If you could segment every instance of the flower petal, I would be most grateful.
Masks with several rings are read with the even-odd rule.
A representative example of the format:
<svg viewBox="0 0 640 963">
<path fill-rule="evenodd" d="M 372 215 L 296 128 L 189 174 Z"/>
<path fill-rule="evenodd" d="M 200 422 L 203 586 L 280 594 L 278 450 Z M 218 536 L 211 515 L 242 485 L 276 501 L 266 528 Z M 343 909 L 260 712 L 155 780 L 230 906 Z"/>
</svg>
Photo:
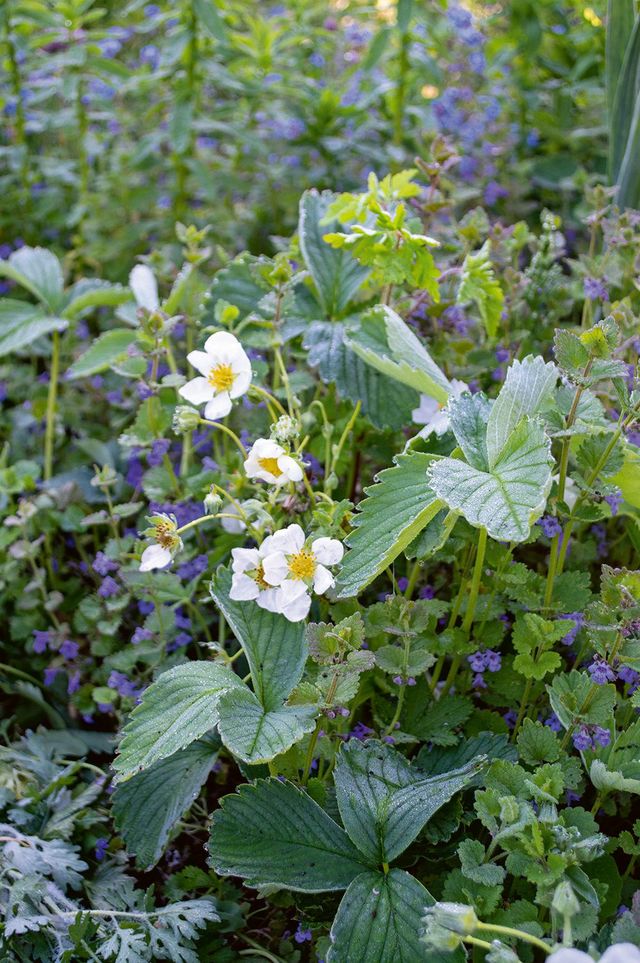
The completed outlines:
<svg viewBox="0 0 640 963">
<path fill-rule="evenodd" d="M 239 341 L 231 332 L 219 331 L 211 335 L 205 342 L 204 349 L 208 354 L 213 355 L 218 362 L 230 363 L 238 354 L 240 350 L 244 353 L 241 345 Z"/>
<path fill-rule="evenodd" d="M 322 564 L 327 565 L 333 565 L 337 564 L 342 560 L 344 553 L 344 548 L 341 542 L 335 539 L 324 537 L 313 540 L 312 547 L 312 551 L 317 561 Z"/>
<path fill-rule="evenodd" d="M 144 572 L 166 567 L 172 560 L 172 553 L 168 550 L 155 543 L 146 548 L 142 554 L 139 569 Z"/>
<path fill-rule="evenodd" d="M 129 286 L 134 296 L 137 306 L 153 311 L 157 310 L 159 306 L 157 283 L 156 279 L 151 269 L 147 266 L 142 264 L 137 264 L 131 271 L 129 277 Z"/>
<path fill-rule="evenodd" d="M 282 614 L 291 622 L 299 622 L 306 618 L 309 612 L 311 604 L 311 598 L 307 592 L 303 593 L 287 602 L 283 600 L 281 610 Z"/>
<path fill-rule="evenodd" d="M 281 613 L 282 599 L 280 588 L 273 588 L 260 591 L 259 595 L 257 599 L 257 603 L 261 608 L 274 613 Z"/>
<path fill-rule="evenodd" d="M 215 365 L 215 359 L 210 355 L 203 351 L 193 350 L 187 355 L 187 359 L 190 364 L 205 377 L 207 377 Z"/>
<path fill-rule="evenodd" d="M 196 377 L 188 382 L 179 389 L 179 394 L 194 405 L 200 405 L 211 400 L 215 394 L 214 390 L 205 377 Z"/>
<path fill-rule="evenodd" d="M 282 455 L 278 457 L 278 466 L 283 474 L 289 480 L 293 482 L 297 482 L 301 480 L 303 476 L 301 465 L 288 455 Z"/>
<path fill-rule="evenodd" d="M 316 567 L 313 579 L 314 591 L 320 596 L 335 584 L 335 579 L 329 570 L 319 563 Z"/>
<path fill-rule="evenodd" d="M 275 552 L 263 558 L 263 566 L 264 578 L 267 583 L 274 586 L 278 586 L 287 576 L 288 572 L 288 563 L 284 552 Z"/>
<path fill-rule="evenodd" d="M 206 419 L 214 421 L 224 417 L 231 411 L 232 405 L 228 392 L 222 392 L 214 396 L 206 405 L 204 413 Z"/>
<path fill-rule="evenodd" d="M 236 398 L 246 393 L 252 380 L 252 373 L 250 367 L 248 371 L 243 370 L 236 373 L 234 368 L 235 379 L 230 390 L 230 394 L 232 398 Z"/>
<path fill-rule="evenodd" d="M 245 601 L 257 599 L 260 594 L 260 589 L 255 580 L 243 573 L 233 573 L 231 588 L 229 592 L 229 598 L 235 601 Z"/>
<path fill-rule="evenodd" d="M 239 548 L 232 549 L 232 568 L 234 573 L 243 573 L 251 569 L 257 568 L 260 563 L 260 555 L 258 549 L 252 548 Z"/>
</svg>

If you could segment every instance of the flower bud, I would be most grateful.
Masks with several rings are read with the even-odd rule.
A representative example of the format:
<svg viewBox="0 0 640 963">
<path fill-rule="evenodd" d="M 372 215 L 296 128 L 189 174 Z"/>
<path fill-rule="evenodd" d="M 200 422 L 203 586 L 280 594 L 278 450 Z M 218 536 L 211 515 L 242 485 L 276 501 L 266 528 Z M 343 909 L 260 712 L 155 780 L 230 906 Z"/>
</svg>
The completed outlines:
<svg viewBox="0 0 640 963">
<path fill-rule="evenodd" d="M 193 430 L 197 427 L 200 421 L 200 415 L 197 410 L 187 405 L 180 405 L 175 408 L 173 419 L 173 429 L 176 434 L 179 434 Z"/>
<path fill-rule="evenodd" d="M 204 497 L 204 509 L 206 514 L 214 514 L 220 511 L 220 509 L 223 503 L 220 495 L 213 490 L 212 490 Z"/>
<path fill-rule="evenodd" d="M 433 907 L 428 909 L 425 918 L 431 918 L 440 926 L 447 930 L 463 935 L 471 934 L 477 929 L 478 920 L 474 908 L 468 905 L 450 902 L 436 902 Z"/>
<path fill-rule="evenodd" d="M 580 909 L 580 904 L 571 885 L 568 881 L 562 881 L 556 886 L 551 905 L 554 910 L 564 917 L 572 917 L 578 913 Z"/>
<path fill-rule="evenodd" d="M 285 444 L 298 438 L 300 433 L 300 426 L 297 421 L 292 418 L 288 415 L 283 415 L 278 420 L 271 428 L 271 435 L 272 439 L 281 444 Z"/>
</svg>

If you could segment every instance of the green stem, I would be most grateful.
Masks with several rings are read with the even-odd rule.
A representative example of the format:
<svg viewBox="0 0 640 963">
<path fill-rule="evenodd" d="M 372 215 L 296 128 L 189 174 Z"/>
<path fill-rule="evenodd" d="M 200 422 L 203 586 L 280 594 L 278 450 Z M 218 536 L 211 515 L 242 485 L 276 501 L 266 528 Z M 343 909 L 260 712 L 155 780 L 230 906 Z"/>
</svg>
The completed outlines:
<svg viewBox="0 0 640 963">
<path fill-rule="evenodd" d="M 475 614 L 481 581 L 487 542 L 487 532 L 486 528 L 480 528 L 475 562 L 469 592 L 469 598 L 462 626 L 462 630 L 468 640 L 470 636 Z M 456 655 L 453 660 L 443 688 L 443 693 L 448 692 L 452 686 L 462 663 L 462 655 Z"/>
<path fill-rule="evenodd" d="M 45 482 L 52 477 L 56 405 L 59 375 L 60 359 L 60 335 L 59 331 L 54 331 L 52 337 L 52 351 L 50 376 L 47 401 L 44 454 L 44 476 Z"/>
<path fill-rule="evenodd" d="M 243 444 L 233 430 L 221 422 L 216 422 L 201 418 L 199 422 L 221 431 L 229 437 L 230 437 L 242 455 L 245 460 L 248 458 L 248 453 Z"/>
<path fill-rule="evenodd" d="M 552 948 L 541 939 L 527 932 L 506 926 L 478 921 L 477 928 L 481 930 L 494 932 L 513 937 L 527 942 L 543 951 L 547 954 L 551 954 Z"/>
</svg>

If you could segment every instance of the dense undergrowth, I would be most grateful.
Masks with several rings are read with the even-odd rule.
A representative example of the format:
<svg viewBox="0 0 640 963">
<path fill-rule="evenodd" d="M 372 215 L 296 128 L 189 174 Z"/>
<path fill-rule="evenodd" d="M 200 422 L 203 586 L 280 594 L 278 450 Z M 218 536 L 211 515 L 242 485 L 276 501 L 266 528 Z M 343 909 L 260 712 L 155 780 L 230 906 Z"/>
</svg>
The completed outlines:
<svg viewBox="0 0 640 963">
<path fill-rule="evenodd" d="M 633 26 L 633 3 L 609 16 L 606 64 L 604 9 L 563 4 L 448 5 L 203 2 L 117 6 L 35 1 L 3 5 L 4 113 L 0 326 L 2 575 L 0 803 L 0 948 L 6 960 L 330 961 L 336 963 L 461 960 L 635 963 L 640 930 L 637 858 L 640 851 L 640 390 L 638 386 L 640 225 L 628 82 L 640 50 L 637 25 L 625 60 L 618 54 Z"/>
</svg>

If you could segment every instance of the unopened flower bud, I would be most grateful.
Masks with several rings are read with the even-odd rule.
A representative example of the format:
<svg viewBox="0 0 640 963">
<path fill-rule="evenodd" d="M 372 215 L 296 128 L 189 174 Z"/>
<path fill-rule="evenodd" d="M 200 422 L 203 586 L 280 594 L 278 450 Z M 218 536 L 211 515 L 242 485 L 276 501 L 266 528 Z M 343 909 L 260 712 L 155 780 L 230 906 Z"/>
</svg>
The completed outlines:
<svg viewBox="0 0 640 963">
<path fill-rule="evenodd" d="M 178 434 L 194 430 L 198 425 L 200 421 L 200 415 L 197 410 L 187 405 L 180 405 L 175 408 L 173 419 L 173 431 Z"/>
<path fill-rule="evenodd" d="M 438 902 L 426 912 L 437 924 L 443 928 L 462 935 L 472 934 L 477 928 L 478 920 L 474 908 L 468 905 L 451 902 Z"/>
<path fill-rule="evenodd" d="M 288 415 L 283 415 L 278 420 L 271 428 L 271 437 L 277 442 L 281 444 L 285 444 L 298 438 L 300 431 L 300 426 L 298 422 Z"/>
<path fill-rule="evenodd" d="M 206 514 L 214 514 L 220 511 L 223 502 L 221 496 L 212 489 L 204 498 L 204 509 Z"/>
<path fill-rule="evenodd" d="M 562 881 L 556 886 L 552 901 L 552 908 L 561 915 L 567 917 L 572 917 L 578 913 L 580 909 L 580 904 L 571 885 L 568 881 Z"/>
</svg>

